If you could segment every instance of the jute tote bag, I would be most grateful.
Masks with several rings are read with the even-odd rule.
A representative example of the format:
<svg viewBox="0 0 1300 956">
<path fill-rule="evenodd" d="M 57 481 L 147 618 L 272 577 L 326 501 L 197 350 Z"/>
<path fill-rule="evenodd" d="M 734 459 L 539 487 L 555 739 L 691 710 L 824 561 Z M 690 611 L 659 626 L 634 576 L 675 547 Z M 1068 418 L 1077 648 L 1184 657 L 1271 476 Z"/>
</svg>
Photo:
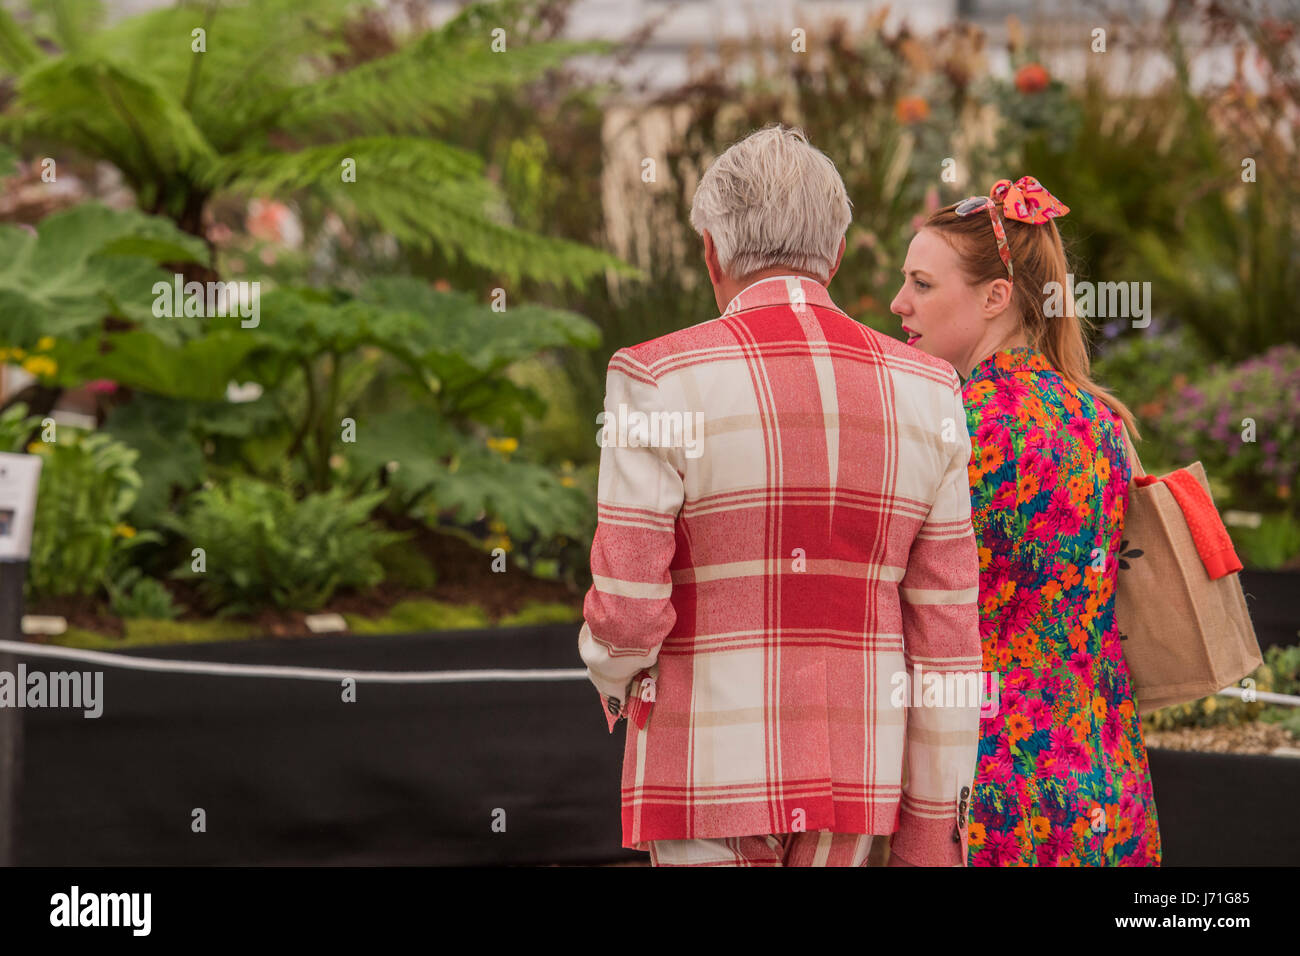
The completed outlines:
<svg viewBox="0 0 1300 956">
<path fill-rule="evenodd" d="M 1212 579 L 1199 552 L 1186 515 L 1169 486 L 1162 481 L 1141 486 L 1131 481 L 1116 588 L 1116 619 L 1140 714 L 1211 695 L 1245 677 L 1263 662 L 1237 572 Z M 1221 524 L 1214 509 L 1203 465 L 1198 461 L 1184 468 L 1204 490 L 1214 522 Z M 1125 428 L 1124 439 L 1134 477 L 1146 475 Z"/>
</svg>

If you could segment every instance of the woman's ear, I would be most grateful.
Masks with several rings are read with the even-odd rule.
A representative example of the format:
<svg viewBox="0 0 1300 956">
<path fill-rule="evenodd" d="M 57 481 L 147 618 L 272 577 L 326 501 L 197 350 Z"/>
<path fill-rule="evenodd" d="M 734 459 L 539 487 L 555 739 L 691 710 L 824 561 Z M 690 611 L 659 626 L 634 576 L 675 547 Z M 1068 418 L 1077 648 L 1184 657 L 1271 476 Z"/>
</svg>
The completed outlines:
<svg viewBox="0 0 1300 956">
<path fill-rule="evenodd" d="M 985 301 L 983 305 L 983 311 L 986 318 L 992 318 L 1009 308 L 1012 302 L 1013 287 L 1010 281 L 1006 279 L 995 279 L 990 282 L 987 288 Z"/>
</svg>

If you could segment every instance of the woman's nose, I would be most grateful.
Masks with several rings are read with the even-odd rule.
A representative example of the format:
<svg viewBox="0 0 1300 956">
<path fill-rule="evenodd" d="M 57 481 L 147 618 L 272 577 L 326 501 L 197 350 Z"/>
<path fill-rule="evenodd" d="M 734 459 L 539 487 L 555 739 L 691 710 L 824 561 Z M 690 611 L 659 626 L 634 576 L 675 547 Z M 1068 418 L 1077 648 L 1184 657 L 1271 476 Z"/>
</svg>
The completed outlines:
<svg viewBox="0 0 1300 956">
<path fill-rule="evenodd" d="M 901 290 L 894 298 L 890 305 L 890 309 L 891 313 L 901 316 L 908 314 L 910 309 L 905 302 L 903 291 Z"/>
</svg>

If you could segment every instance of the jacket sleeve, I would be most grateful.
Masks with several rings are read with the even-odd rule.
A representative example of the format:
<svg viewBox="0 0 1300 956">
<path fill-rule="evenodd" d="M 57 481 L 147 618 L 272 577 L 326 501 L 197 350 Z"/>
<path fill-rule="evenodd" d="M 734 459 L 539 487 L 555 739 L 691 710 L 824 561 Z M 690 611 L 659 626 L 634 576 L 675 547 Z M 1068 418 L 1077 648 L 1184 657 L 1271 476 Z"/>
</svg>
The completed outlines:
<svg viewBox="0 0 1300 956">
<path fill-rule="evenodd" d="M 905 700 L 905 769 L 898 827 L 891 840 L 891 865 L 958 866 L 966 864 L 966 825 L 978 748 L 981 683 L 981 648 L 978 612 L 978 554 L 971 519 L 968 468 L 971 443 L 955 375 L 950 414 L 956 440 L 945 443 L 948 455 L 938 493 L 910 551 L 907 568 L 900 584 L 905 658 L 908 678 Z M 914 692 L 924 701 L 928 675 L 935 675 L 941 706 L 914 706 Z"/>
<path fill-rule="evenodd" d="M 652 695 L 630 685 L 656 664 L 659 648 L 676 621 L 669 568 L 675 553 L 676 518 L 684 499 L 681 447 L 672 447 L 670 429 L 657 425 L 669 421 L 658 384 L 648 370 L 624 349 L 612 357 L 608 368 L 598 483 L 598 521 L 591 552 L 592 585 L 584 600 L 584 621 L 577 643 L 589 677 L 598 690 L 611 733 L 617 721 L 633 712 L 643 725 Z M 635 707 L 629 712 L 629 697 L 636 694 Z"/>
</svg>

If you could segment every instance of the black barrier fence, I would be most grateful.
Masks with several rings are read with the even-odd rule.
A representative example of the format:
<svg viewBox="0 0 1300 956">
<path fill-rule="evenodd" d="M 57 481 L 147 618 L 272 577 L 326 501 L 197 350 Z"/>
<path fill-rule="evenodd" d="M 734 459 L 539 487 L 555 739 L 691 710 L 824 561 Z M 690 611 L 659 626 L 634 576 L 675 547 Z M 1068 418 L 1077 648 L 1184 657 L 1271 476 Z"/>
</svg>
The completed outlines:
<svg viewBox="0 0 1300 956">
<path fill-rule="evenodd" d="M 513 629 L 381 636 L 351 635 L 151 648 L 119 653 L 124 657 L 364 671 L 469 671 L 506 668 L 536 672 L 534 680 L 490 679 L 448 683 L 358 683 L 355 702 L 345 702 L 342 681 L 138 671 L 73 660 L 17 655 L 30 669 L 102 671 L 103 716 L 90 719 L 74 708 L 21 710 L 23 760 L 18 780 L 15 860 L 19 865 L 404 864 L 481 865 L 614 862 L 647 857 L 620 847 L 619 788 L 624 725 L 609 735 L 596 693 L 579 673 L 573 624 Z M 1300 759 L 1156 751 L 1150 755 L 1166 865 L 1300 864 L 1300 818 L 1293 809 L 1300 786 Z"/>
<path fill-rule="evenodd" d="M 254 864 L 522 864 L 599 862 L 647 858 L 620 848 L 620 781 L 623 729 L 609 735 L 597 694 L 584 678 L 421 684 L 357 684 L 355 702 L 344 702 L 342 682 L 128 671 L 79 661 L 28 658 L 28 666 L 103 670 L 103 715 L 92 719 L 70 708 L 24 712 L 26 754 L 19 799 L 17 862 L 21 865 Z M 159 648 L 124 654 L 178 660 L 369 671 L 446 671 L 492 668 L 580 671 L 573 625 L 500 630 L 372 636 L 348 635 Z M 193 832 L 199 810 L 207 832 Z"/>
</svg>

